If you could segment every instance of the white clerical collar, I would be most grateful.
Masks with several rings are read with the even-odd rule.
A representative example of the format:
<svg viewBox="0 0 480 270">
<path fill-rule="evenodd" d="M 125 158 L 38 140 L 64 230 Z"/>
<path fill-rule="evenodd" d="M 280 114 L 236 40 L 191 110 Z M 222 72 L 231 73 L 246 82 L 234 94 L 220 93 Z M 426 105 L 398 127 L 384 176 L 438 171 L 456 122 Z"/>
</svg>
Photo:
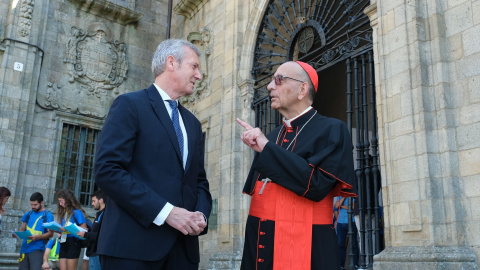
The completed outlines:
<svg viewBox="0 0 480 270">
<path fill-rule="evenodd" d="M 293 118 L 288 120 L 283 117 L 283 121 L 286 127 L 291 127 L 291 122 L 293 121 L 307 112 L 311 109 L 313 108 L 310 105 L 307 109 L 297 116 Z"/>
<path fill-rule="evenodd" d="M 157 85 L 154 82 L 153 84 L 156 88 L 159 93 L 164 101 L 171 100 L 172 100 L 170 96 L 165 92 Z M 175 100 L 177 103 L 178 105 L 178 101 Z"/>
</svg>

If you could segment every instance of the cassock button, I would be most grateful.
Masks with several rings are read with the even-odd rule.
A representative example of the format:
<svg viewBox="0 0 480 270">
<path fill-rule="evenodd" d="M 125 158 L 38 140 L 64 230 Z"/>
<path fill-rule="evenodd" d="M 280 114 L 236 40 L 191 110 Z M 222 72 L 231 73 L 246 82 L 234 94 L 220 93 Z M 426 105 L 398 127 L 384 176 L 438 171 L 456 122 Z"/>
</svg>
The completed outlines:
<svg viewBox="0 0 480 270">
<path fill-rule="evenodd" d="M 286 139 L 284 139 L 284 142 L 288 142 L 288 140 Z"/>
<path fill-rule="evenodd" d="M 261 234 L 262 236 L 266 234 L 265 232 L 260 232 L 260 236 Z"/>
<path fill-rule="evenodd" d="M 265 246 L 263 245 L 259 245 L 260 250 L 261 249 L 265 248 Z"/>
<path fill-rule="evenodd" d="M 258 261 L 259 262 L 264 262 L 264 259 L 259 258 Z"/>
</svg>

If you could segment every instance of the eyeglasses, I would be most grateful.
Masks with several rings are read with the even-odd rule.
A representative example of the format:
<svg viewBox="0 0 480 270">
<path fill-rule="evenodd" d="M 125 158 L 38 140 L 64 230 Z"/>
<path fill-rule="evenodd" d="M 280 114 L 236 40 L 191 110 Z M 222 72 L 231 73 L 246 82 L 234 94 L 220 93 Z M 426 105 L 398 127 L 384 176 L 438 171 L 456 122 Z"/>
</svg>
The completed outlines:
<svg viewBox="0 0 480 270">
<path fill-rule="evenodd" d="M 303 83 L 305 82 L 294 78 L 293 78 L 281 75 L 276 75 L 278 76 L 272 76 L 271 82 L 272 81 L 276 82 L 275 83 L 275 85 L 280 86 L 285 79 L 289 79 L 293 80 Z"/>
</svg>

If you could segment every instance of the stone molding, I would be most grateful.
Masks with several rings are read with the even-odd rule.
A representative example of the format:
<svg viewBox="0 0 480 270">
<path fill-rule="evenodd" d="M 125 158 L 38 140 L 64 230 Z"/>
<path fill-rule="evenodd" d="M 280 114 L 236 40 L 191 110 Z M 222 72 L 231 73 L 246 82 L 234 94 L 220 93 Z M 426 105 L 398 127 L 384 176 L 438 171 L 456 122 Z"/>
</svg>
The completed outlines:
<svg viewBox="0 0 480 270">
<path fill-rule="evenodd" d="M 118 88 L 126 78 L 128 67 L 126 56 L 126 45 L 112 38 L 110 29 L 100 24 L 95 23 L 91 25 L 87 31 L 74 27 L 71 28 L 71 36 L 66 45 L 64 61 L 68 75 L 63 77 L 60 83 L 54 82 L 47 82 L 45 89 L 39 89 L 39 94 L 37 97 L 37 103 L 43 108 L 63 111 L 101 119 L 105 117 L 109 107 L 114 98 L 120 94 L 120 90 Z"/>
<path fill-rule="evenodd" d="M 200 54 L 199 58 L 200 64 L 200 70 L 202 77 L 202 79 L 196 83 L 194 90 L 192 94 L 181 98 L 180 101 L 183 105 L 193 105 L 197 103 L 197 101 L 203 99 L 211 93 L 209 82 L 210 60 L 210 56 L 212 55 L 211 40 L 211 32 L 208 28 L 203 28 L 198 32 L 190 32 L 187 37 L 188 41 L 196 45 L 200 50 Z"/>
<path fill-rule="evenodd" d="M 364 9 L 364 14 L 368 16 L 371 22 L 370 24 L 372 28 L 375 28 L 377 26 L 378 22 L 377 4 L 376 2 L 368 6 Z"/>
<path fill-rule="evenodd" d="M 105 120 L 92 118 L 86 116 L 73 114 L 61 111 L 55 111 L 54 114 L 53 121 L 57 121 L 59 123 L 58 134 L 58 138 L 60 141 L 61 137 L 61 134 L 63 123 L 68 123 L 68 124 L 85 126 L 89 128 L 100 130 L 101 130 Z"/>
<path fill-rule="evenodd" d="M 475 253 L 469 247 L 451 247 L 429 246 L 413 247 L 389 247 L 374 257 L 374 270 L 395 270 L 422 269 L 456 269 L 471 270 L 478 269 L 476 257 Z"/>
<path fill-rule="evenodd" d="M 20 26 L 19 33 L 21 36 L 25 37 L 29 35 L 31 27 L 32 15 L 35 2 L 34 0 L 23 0 L 21 3 L 20 9 L 20 13 L 19 26 Z"/>
<path fill-rule="evenodd" d="M 120 24 L 125 25 L 139 21 L 142 18 L 143 14 L 136 12 L 132 9 L 115 4 L 109 1 L 101 0 L 70 0 L 78 4 L 78 9 Z"/>
<path fill-rule="evenodd" d="M 209 268 L 207 269 L 214 270 L 225 270 L 240 269 L 242 254 L 240 251 L 234 251 L 232 252 L 218 252 L 211 255 L 209 259 Z"/>
<path fill-rule="evenodd" d="M 192 18 L 205 4 L 208 0 L 180 0 L 180 2 L 174 7 L 174 11 L 176 14 L 185 16 L 188 19 Z"/>
</svg>

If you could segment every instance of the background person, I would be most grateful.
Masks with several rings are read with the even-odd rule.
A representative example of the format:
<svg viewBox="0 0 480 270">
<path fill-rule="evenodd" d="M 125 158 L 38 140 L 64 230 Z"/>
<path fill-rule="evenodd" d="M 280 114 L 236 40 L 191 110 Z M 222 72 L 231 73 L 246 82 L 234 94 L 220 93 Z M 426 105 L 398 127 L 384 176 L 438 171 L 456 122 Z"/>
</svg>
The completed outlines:
<svg viewBox="0 0 480 270">
<path fill-rule="evenodd" d="M 1 229 L 2 217 L 4 216 L 5 212 L 5 206 L 7 203 L 11 194 L 11 193 L 8 188 L 4 187 L 0 187 L 0 232 L 1 234 Z"/>
<path fill-rule="evenodd" d="M 104 214 L 99 236 L 97 252 L 100 256 L 102 269 L 180 269 L 184 270 L 197 269 L 200 260 L 198 235 L 208 233 L 206 220 L 211 212 L 212 201 L 204 167 L 204 154 L 201 124 L 192 113 L 178 103 L 178 98 L 192 94 L 196 81 L 201 80 L 198 57 L 200 53 L 196 46 L 184 40 L 169 39 L 162 42 L 157 48 L 152 61 L 152 68 L 156 81 L 146 89 L 121 95 L 113 102 L 98 139 L 95 166 L 95 180 L 98 186 L 108 197 L 109 202 Z"/>
<path fill-rule="evenodd" d="M 60 245 L 58 240 L 60 240 L 58 238 L 54 238 L 49 240 L 46 246 L 45 251 L 43 256 L 43 260 L 42 269 L 47 270 L 58 270 L 60 269 L 59 264 L 59 255 Z"/>
<path fill-rule="evenodd" d="M 340 257 L 339 258 L 341 269 L 343 269 L 345 265 L 346 257 L 348 252 L 348 248 L 347 244 L 351 244 L 352 248 L 353 256 L 353 264 L 358 265 L 359 256 L 358 243 L 357 239 L 358 233 L 353 215 L 351 219 L 352 225 L 352 237 L 347 239 L 348 227 L 348 216 L 349 218 L 348 209 L 348 200 L 344 197 L 336 197 L 335 207 L 339 209 L 339 213 L 338 218 L 336 229 L 337 233 L 337 237 L 339 252 Z M 348 241 L 353 241 L 350 243 L 346 242 Z"/>
<path fill-rule="evenodd" d="M 32 235 L 28 237 L 28 240 L 23 240 L 20 252 L 19 266 L 19 270 L 38 270 L 42 268 L 44 252 L 46 241 L 53 236 L 53 231 L 48 230 L 43 227 L 43 223 L 54 221 L 54 218 L 52 214 L 44 208 L 43 196 L 40 192 L 35 192 L 30 197 L 30 203 L 32 210 L 24 214 L 22 218 L 22 225 L 19 231 L 30 231 Z"/>
<path fill-rule="evenodd" d="M 74 223 L 83 228 L 87 229 L 85 213 L 75 196 L 69 189 L 63 189 L 58 194 L 57 216 L 60 221 L 60 225 L 64 227 Z M 60 238 L 59 266 L 61 270 L 76 270 L 77 268 L 81 248 L 76 237 L 63 228 Z"/>
<path fill-rule="evenodd" d="M 101 270 L 100 263 L 98 254 L 96 253 L 97 249 L 97 245 L 98 233 L 100 229 L 103 215 L 105 210 L 106 202 L 106 198 L 104 194 L 101 190 L 96 190 L 92 195 L 92 205 L 95 210 L 97 210 L 96 217 L 94 221 L 91 229 L 87 232 L 78 232 L 77 235 L 83 238 L 88 239 L 89 243 L 88 247 L 86 249 L 86 256 L 88 256 L 89 268 L 91 270 Z"/>
</svg>

